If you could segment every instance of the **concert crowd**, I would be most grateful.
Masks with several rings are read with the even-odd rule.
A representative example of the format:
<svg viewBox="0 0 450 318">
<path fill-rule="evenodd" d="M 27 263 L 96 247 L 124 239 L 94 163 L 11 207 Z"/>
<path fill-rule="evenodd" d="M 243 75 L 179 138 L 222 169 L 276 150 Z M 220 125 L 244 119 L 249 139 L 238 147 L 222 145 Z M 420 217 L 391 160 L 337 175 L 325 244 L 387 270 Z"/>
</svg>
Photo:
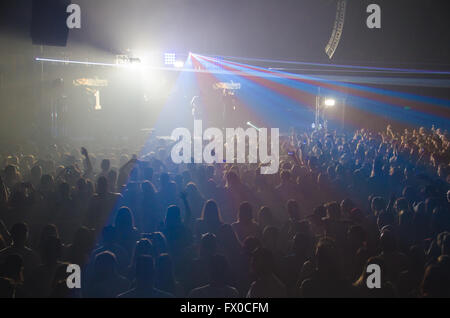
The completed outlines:
<svg viewBox="0 0 450 318">
<path fill-rule="evenodd" d="M 450 297 L 450 141 L 448 133 L 436 128 L 398 129 L 388 126 L 377 132 L 363 129 L 341 134 L 335 131 L 293 131 L 280 139 L 280 168 L 278 174 L 262 175 L 258 164 L 174 164 L 170 159 L 171 141 L 152 137 L 144 154 L 133 144 L 111 147 L 70 143 L 57 143 L 50 146 L 28 143 L 2 146 L 0 194 L 0 297 L 162 298 L 181 297 L 195 298 L 372 297 Z M 80 266 L 81 288 L 68 288 L 68 263 Z M 367 269 L 372 263 L 380 267 L 380 284 L 374 288 L 368 288 L 371 273 Z"/>
</svg>

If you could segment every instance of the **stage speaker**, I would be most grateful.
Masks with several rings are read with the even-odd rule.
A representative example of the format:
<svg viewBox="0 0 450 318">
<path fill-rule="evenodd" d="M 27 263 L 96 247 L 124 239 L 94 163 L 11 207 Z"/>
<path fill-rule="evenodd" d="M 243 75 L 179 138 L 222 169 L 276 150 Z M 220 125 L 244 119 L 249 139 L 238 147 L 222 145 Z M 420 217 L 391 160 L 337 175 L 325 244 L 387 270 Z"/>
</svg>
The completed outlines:
<svg viewBox="0 0 450 318">
<path fill-rule="evenodd" d="M 32 14 L 31 29 L 30 31 L 33 44 L 38 45 L 63 46 L 67 46 L 68 30 L 69 32 L 66 21 L 69 14 L 66 11 L 71 2 L 70 0 L 33 0 L 32 5 Z"/>
<path fill-rule="evenodd" d="M 336 15 L 331 36 L 328 43 L 325 48 L 325 53 L 328 55 L 329 59 L 332 59 L 341 39 L 344 27 L 345 19 L 347 8 L 347 0 L 338 0 L 336 10 Z"/>
</svg>

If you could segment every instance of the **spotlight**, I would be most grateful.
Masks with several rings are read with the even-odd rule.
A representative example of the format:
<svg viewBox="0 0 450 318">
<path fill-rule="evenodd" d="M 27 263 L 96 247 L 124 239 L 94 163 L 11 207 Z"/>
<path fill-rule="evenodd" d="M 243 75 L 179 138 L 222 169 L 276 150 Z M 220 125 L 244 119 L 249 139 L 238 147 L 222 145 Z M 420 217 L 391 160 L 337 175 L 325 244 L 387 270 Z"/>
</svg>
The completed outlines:
<svg viewBox="0 0 450 318">
<path fill-rule="evenodd" d="M 335 106 L 336 103 L 335 99 L 330 98 L 326 98 L 324 102 L 324 105 L 328 107 L 332 107 Z"/>
<path fill-rule="evenodd" d="M 164 64 L 167 65 L 174 65 L 176 62 L 176 54 L 174 53 L 164 53 Z"/>
<path fill-rule="evenodd" d="M 246 124 L 251 127 L 257 130 L 258 131 L 260 131 L 260 128 L 259 128 L 249 121 L 246 123 Z"/>
<path fill-rule="evenodd" d="M 138 58 L 130 57 L 129 59 L 129 63 L 132 64 L 140 64 L 141 62 L 142 61 Z"/>
<path fill-rule="evenodd" d="M 119 65 L 124 65 L 128 63 L 128 59 L 129 59 L 127 55 L 123 54 L 119 55 L 116 55 L 116 64 Z"/>
<path fill-rule="evenodd" d="M 174 67 L 178 68 L 182 68 L 184 66 L 184 62 L 179 60 L 177 61 L 176 61 L 173 63 Z"/>
</svg>

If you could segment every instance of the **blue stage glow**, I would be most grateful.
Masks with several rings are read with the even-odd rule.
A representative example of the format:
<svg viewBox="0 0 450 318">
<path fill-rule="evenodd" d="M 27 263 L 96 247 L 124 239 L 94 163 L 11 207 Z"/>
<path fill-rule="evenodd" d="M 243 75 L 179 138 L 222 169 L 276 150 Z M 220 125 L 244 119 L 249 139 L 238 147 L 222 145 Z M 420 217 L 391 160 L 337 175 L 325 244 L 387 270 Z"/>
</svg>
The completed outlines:
<svg viewBox="0 0 450 318">
<path fill-rule="evenodd" d="M 193 95 L 199 95 L 199 90 L 196 79 L 196 75 L 193 71 L 192 60 L 192 55 L 187 57 L 186 61 L 184 61 L 184 69 L 180 72 L 164 106 L 159 114 L 155 124 L 155 132 L 157 135 L 164 136 L 170 135 L 173 129 L 179 127 L 185 127 L 189 128 L 193 123 L 190 104 Z"/>
<path fill-rule="evenodd" d="M 242 101 L 255 117 L 259 117 L 267 125 L 271 127 L 295 126 L 308 128 L 313 117 L 311 107 L 287 96 L 271 90 L 264 86 L 242 76 L 240 72 L 235 73 L 231 72 L 218 73 L 213 73 L 217 80 L 223 82 L 227 82 L 232 81 L 240 83 L 242 88 L 237 94 L 237 98 Z M 204 59 L 198 60 L 206 70 L 212 69 L 216 68 L 215 64 Z M 242 119 L 249 120 L 253 122 L 254 118 Z"/>
<path fill-rule="evenodd" d="M 351 88 L 355 89 L 398 98 L 407 99 L 413 101 L 420 101 L 420 102 L 449 107 L 450 105 L 450 101 L 442 99 L 424 96 L 417 95 L 389 90 L 359 85 L 357 84 L 345 83 L 341 81 L 323 79 L 323 78 L 316 76 L 309 76 L 296 74 L 275 70 L 271 70 L 260 67 L 233 62 L 233 64 L 223 61 L 224 64 L 237 69 L 243 72 L 257 76 L 263 76 L 265 72 L 269 71 L 278 74 L 283 77 L 288 79 L 311 80 L 334 85 L 346 88 Z M 276 80 L 276 76 L 273 76 L 274 80 Z M 383 83 L 381 79 L 379 83 Z M 251 67 L 251 69 L 247 68 Z"/>
<path fill-rule="evenodd" d="M 450 72 L 446 71 L 428 70 L 413 69 L 403 68 L 392 68 L 369 66 L 348 65 L 336 64 L 332 64 L 316 63 L 293 61 L 280 60 L 257 58 L 240 57 L 230 56 L 221 56 L 222 58 L 230 60 L 237 60 L 248 61 L 261 62 L 282 64 L 303 65 L 322 67 L 333 68 L 360 69 L 358 70 L 369 70 L 385 72 L 398 73 L 406 73 L 423 74 L 446 75 L 450 75 Z"/>
<path fill-rule="evenodd" d="M 442 99 L 400 92 L 384 89 L 371 87 L 348 83 L 344 83 L 340 81 L 332 80 L 328 80 L 317 77 L 293 74 L 280 71 L 271 71 L 270 72 L 278 73 L 279 75 L 289 79 L 300 79 L 311 80 L 338 86 L 344 88 L 351 88 L 376 94 L 409 100 L 415 102 L 419 102 L 448 107 L 450 106 L 450 101 Z M 243 72 L 247 70 L 249 74 L 261 75 L 269 70 L 262 68 L 249 65 L 239 64 L 242 66 L 236 66 L 237 62 L 232 64 L 225 62 L 224 63 Z M 275 82 L 277 80 L 276 76 L 271 78 L 273 78 Z M 251 67 L 251 69 L 247 68 Z"/>
<path fill-rule="evenodd" d="M 330 84 L 336 86 L 336 88 L 346 88 L 380 95 L 383 99 L 385 97 L 405 99 L 405 107 L 409 99 L 410 103 L 425 103 L 436 106 L 442 106 L 449 107 L 450 101 L 441 99 L 422 96 L 399 92 L 383 89 L 320 79 L 316 77 L 292 74 L 279 71 L 275 71 L 249 65 L 245 65 L 240 63 L 223 61 L 224 66 L 235 69 L 237 74 L 245 73 L 248 76 L 255 76 L 269 78 L 274 82 L 307 92 L 311 94 L 317 94 L 318 86 L 300 81 L 303 80 L 312 80 L 324 84 Z M 442 127 L 449 127 L 449 120 L 436 115 L 412 109 L 405 113 L 404 107 L 386 102 L 379 101 L 359 96 L 354 96 L 349 94 L 347 100 L 348 105 L 352 107 L 356 107 L 381 116 L 389 115 L 392 119 L 409 124 L 424 125 L 431 122 L 438 124 Z M 342 91 L 321 87 L 322 94 L 339 95 L 343 96 L 346 95 Z M 279 74 L 279 76 L 268 77 L 262 75 L 268 72 L 273 72 Z M 211 59 L 208 57 L 203 57 L 203 61 Z"/>
</svg>

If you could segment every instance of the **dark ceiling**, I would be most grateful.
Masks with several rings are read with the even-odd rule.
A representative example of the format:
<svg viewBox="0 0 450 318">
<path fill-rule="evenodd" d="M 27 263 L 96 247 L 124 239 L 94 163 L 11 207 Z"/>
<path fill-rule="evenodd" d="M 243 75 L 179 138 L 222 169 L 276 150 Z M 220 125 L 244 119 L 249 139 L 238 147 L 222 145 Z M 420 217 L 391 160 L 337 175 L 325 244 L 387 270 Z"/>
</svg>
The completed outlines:
<svg viewBox="0 0 450 318">
<path fill-rule="evenodd" d="M 342 39 L 333 59 L 329 60 L 325 53 L 324 48 L 330 37 L 336 13 L 336 0 L 140 0 L 72 0 L 82 8 L 82 28 L 70 32 L 69 46 L 84 43 L 94 48 L 114 53 L 138 46 L 181 52 L 190 51 L 207 54 L 270 58 L 332 63 L 344 63 L 441 69 L 450 69 L 450 19 L 447 19 L 449 5 L 447 0 L 420 1 L 416 0 L 348 0 L 348 7 Z M 29 24 L 31 17 L 31 0 L 15 0 L 1 3 L 1 31 L 13 32 L 26 39 L 29 33 Z M 369 30 L 366 26 L 366 6 L 371 3 L 378 3 L 382 9 L 382 30 Z"/>
</svg>

